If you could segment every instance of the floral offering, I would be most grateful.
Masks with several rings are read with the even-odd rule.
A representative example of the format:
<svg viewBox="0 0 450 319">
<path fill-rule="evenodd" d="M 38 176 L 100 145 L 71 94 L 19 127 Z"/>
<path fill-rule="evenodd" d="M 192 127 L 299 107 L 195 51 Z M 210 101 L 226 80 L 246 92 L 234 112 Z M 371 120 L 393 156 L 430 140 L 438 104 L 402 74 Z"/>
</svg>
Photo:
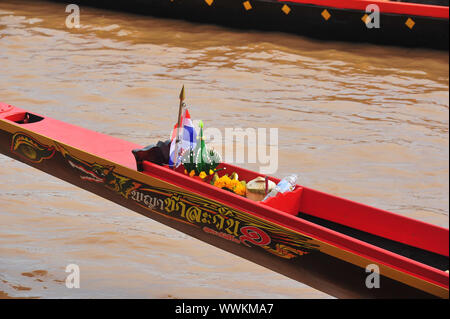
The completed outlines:
<svg viewBox="0 0 450 319">
<path fill-rule="evenodd" d="M 197 176 L 204 180 L 208 175 L 213 175 L 221 161 L 221 157 L 214 149 L 208 148 L 205 143 L 205 139 L 203 135 L 203 123 L 204 122 L 200 121 L 200 133 L 199 137 L 200 141 L 196 143 L 195 149 L 190 149 L 183 154 L 182 161 L 183 166 L 185 169 L 185 173 L 192 177 Z"/>
<path fill-rule="evenodd" d="M 235 173 L 233 173 L 230 178 L 227 173 L 223 177 L 218 177 L 217 172 L 212 181 L 212 184 L 217 187 L 231 191 L 239 195 L 244 196 L 246 195 L 246 182 L 244 181 L 239 181 L 238 179 L 238 175 Z"/>
</svg>

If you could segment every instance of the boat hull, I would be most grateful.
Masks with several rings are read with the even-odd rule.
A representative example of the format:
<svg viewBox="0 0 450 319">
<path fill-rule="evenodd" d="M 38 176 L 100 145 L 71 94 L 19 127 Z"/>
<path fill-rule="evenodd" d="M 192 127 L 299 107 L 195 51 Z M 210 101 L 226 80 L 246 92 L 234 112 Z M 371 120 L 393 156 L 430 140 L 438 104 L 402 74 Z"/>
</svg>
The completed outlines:
<svg viewBox="0 0 450 319">
<path fill-rule="evenodd" d="M 449 38 L 448 34 L 449 26 L 448 6 L 435 6 L 397 2 L 345 0 L 320 0 L 293 0 L 289 1 L 267 0 L 175 0 L 171 1 L 161 0 L 142 1 L 138 0 L 119 1 L 79 0 L 77 4 L 170 18 L 176 18 L 196 22 L 216 24 L 240 28 L 270 31 L 279 31 L 302 35 L 322 40 L 343 41 L 349 41 L 412 47 L 424 47 L 448 50 Z M 372 10 L 366 6 L 376 4 L 380 10 L 378 27 L 373 23 L 368 26 L 366 18 L 372 15 Z"/>
<path fill-rule="evenodd" d="M 303 283 L 336 297 L 343 298 L 431 298 L 435 297 L 448 298 L 448 288 L 435 284 L 358 254 L 340 248 L 336 245 L 309 234 L 260 216 L 256 213 L 240 209 L 228 203 L 224 203 L 218 198 L 209 198 L 193 189 L 185 189 L 156 177 L 141 172 L 83 150 L 80 146 L 74 147 L 64 142 L 33 131 L 33 124 L 21 125 L 9 120 L 0 120 L 0 152 L 6 155 L 93 193 L 177 230 Z M 375 263 L 380 269 L 380 288 L 369 289 L 366 285 L 367 273 L 365 267 Z"/>
</svg>

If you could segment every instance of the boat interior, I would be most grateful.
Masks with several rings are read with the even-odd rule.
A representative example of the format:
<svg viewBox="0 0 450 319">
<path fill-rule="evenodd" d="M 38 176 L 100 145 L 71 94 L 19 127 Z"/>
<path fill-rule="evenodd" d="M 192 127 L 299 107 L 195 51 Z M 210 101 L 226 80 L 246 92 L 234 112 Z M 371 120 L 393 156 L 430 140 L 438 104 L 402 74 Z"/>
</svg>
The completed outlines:
<svg viewBox="0 0 450 319">
<path fill-rule="evenodd" d="M 232 202 L 251 212 L 263 213 L 264 207 L 271 209 L 270 214 L 288 215 L 302 221 L 306 221 L 313 224 L 377 247 L 418 262 L 442 271 L 449 270 L 448 230 L 399 215 L 364 205 L 298 185 L 292 192 L 281 193 L 264 201 L 255 202 L 249 199 L 218 188 L 210 184 L 211 176 L 201 180 L 190 177 L 185 173 L 182 164 L 176 169 L 169 168 L 167 158 L 161 155 L 152 157 L 150 161 L 146 160 L 144 155 L 138 162 L 138 167 L 143 173 L 164 179 L 169 182 L 183 185 L 189 189 L 195 188 L 210 197 L 220 199 L 227 203 Z M 259 176 L 264 177 L 264 175 L 222 162 L 217 168 L 219 176 L 236 172 L 241 180 L 249 181 Z M 268 178 L 277 184 L 281 180 L 270 176 Z M 139 150 L 132 151 L 138 160 Z M 285 223 L 292 224 L 287 219 Z M 435 236 L 428 236 L 431 232 Z M 147 151 L 152 148 L 148 146 Z M 402 229 L 401 233 L 397 229 Z"/>
</svg>

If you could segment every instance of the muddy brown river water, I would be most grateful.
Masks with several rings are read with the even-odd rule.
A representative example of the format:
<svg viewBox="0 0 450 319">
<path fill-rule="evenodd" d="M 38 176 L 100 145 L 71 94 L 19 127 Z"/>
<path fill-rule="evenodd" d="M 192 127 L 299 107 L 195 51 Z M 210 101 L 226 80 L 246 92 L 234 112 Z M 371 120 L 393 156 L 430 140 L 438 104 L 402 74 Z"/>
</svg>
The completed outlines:
<svg viewBox="0 0 450 319">
<path fill-rule="evenodd" d="M 184 83 L 192 117 L 222 131 L 231 127 L 254 128 L 278 128 L 278 177 L 295 171 L 301 175 L 301 184 L 447 228 L 449 223 L 449 75 L 448 52 L 388 47 L 349 43 L 323 43 L 293 35 L 234 30 L 218 27 L 82 7 L 80 29 L 68 29 L 65 25 L 67 14 L 63 5 L 39 1 L 1 1 L 0 5 L 0 101 L 143 145 L 167 138 L 176 118 L 179 90 Z M 331 298 L 323 293 L 180 233 L 0 154 L 0 297 L 83 298 Z M 80 266 L 81 286 L 78 290 L 65 287 L 67 264 L 76 264 Z"/>
</svg>

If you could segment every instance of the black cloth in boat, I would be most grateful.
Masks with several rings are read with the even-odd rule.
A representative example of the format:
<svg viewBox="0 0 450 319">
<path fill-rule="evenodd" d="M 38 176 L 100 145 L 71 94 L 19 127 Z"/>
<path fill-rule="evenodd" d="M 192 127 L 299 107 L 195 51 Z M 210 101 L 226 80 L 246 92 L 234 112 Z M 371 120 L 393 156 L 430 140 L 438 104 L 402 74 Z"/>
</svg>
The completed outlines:
<svg viewBox="0 0 450 319">
<path fill-rule="evenodd" d="M 131 150 L 136 160 L 137 168 L 138 171 L 142 171 L 144 169 L 142 164 L 144 160 L 160 165 L 168 164 L 169 162 L 170 145 L 171 141 L 167 140 L 165 141 L 158 141 L 157 145 L 153 144 L 148 146 L 141 149 L 137 149 Z"/>
</svg>

